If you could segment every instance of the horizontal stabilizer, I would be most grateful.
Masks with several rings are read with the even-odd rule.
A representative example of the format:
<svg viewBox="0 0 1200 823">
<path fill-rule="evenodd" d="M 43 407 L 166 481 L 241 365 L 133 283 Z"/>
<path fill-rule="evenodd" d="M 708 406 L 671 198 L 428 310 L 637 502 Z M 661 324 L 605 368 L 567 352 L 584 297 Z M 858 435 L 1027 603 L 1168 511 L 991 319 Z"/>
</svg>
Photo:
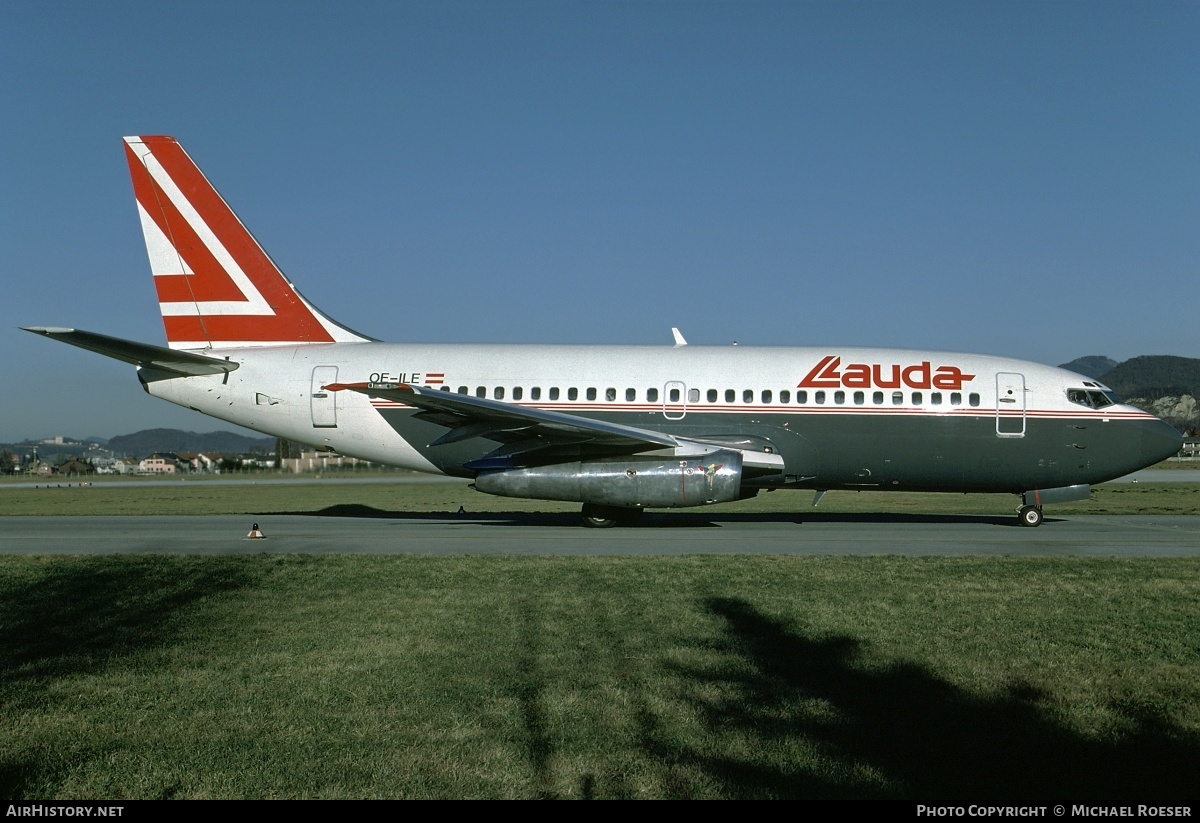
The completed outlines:
<svg viewBox="0 0 1200 823">
<path fill-rule="evenodd" d="M 29 331 L 138 366 L 176 373 L 180 376 L 193 376 L 227 373 L 239 368 L 238 363 L 122 339 L 77 329 L 48 327 L 22 327 L 23 330 Z"/>
</svg>

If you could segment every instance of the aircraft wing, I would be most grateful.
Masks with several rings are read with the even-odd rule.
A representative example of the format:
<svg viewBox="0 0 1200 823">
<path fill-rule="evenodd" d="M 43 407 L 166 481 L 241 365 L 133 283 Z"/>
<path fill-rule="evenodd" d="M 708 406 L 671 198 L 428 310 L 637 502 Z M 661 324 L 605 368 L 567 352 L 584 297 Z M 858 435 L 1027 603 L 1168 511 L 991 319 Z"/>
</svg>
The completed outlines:
<svg viewBox="0 0 1200 823">
<path fill-rule="evenodd" d="M 197 354 L 137 342 L 72 328 L 42 327 L 22 327 L 22 329 L 45 336 L 144 368 L 150 368 L 169 373 L 173 377 L 228 373 L 239 368 L 238 363 Z"/>
<path fill-rule="evenodd" d="M 476 437 L 491 439 L 506 445 L 505 455 L 533 452 L 543 448 L 578 444 L 606 448 L 615 453 L 630 453 L 649 449 L 679 446 L 675 437 L 651 430 L 601 421 L 569 414 L 544 410 L 401 383 L 348 383 L 326 385 L 325 389 L 331 391 L 349 390 L 369 396 L 398 402 L 419 409 L 418 417 L 448 428 L 446 433 L 429 445 L 436 446 Z"/>
</svg>

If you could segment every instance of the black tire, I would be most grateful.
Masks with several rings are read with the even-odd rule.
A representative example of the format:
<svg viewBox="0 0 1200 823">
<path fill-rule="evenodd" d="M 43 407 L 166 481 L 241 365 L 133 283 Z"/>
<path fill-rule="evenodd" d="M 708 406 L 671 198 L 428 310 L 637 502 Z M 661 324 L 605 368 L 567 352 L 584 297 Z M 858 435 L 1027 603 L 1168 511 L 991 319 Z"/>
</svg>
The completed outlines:
<svg viewBox="0 0 1200 823">
<path fill-rule="evenodd" d="M 1043 513 L 1040 507 L 1032 506 L 1023 506 L 1019 511 L 1018 517 L 1021 525 L 1027 527 L 1037 527 L 1043 522 Z"/>
<path fill-rule="evenodd" d="M 616 507 L 593 504 L 584 504 L 581 513 L 582 524 L 590 528 L 610 528 L 620 525 L 631 525 L 639 519 L 643 510 L 639 508 Z"/>
</svg>

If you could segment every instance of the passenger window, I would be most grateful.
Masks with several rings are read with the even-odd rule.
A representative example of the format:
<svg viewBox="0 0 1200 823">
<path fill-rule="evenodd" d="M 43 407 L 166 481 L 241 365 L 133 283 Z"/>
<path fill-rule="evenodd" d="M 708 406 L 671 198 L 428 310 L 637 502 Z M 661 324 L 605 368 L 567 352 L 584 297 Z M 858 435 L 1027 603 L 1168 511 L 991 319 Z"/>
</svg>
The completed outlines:
<svg viewBox="0 0 1200 823">
<path fill-rule="evenodd" d="M 612 387 L 606 389 L 605 397 L 608 402 L 616 401 L 617 397 L 617 390 Z"/>
<path fill-rule="evenodd" d="M 549 390 L 549 399 L 552 401 L 557 401 L 560 396 L 560 389 L 557 387 L 551 387 Z"/>
<path fill-rule="evenodd" d="M 493 398 L 499 400 L 504 399 L 505 393 L 505 389 L 502 387 L 496 387 L 493 392 Z"/>
<path fill-rule="evenodd" d="M 950 399 L 951 405 L 958 406 L 962 404 L 962 396 L 960 392 L 953 392 Z"/>
<path fill-rule="evenodd" d="M 459 386 L 456 392 L 462 395 L 466 395 L 470 392 L 467 386 Z"/>
<path fill-rule="evenodd" d="M 716 403 L 718 399 L 718 393 L 716 389 L 709 389 L 706 396 L 709 403 Z"/>
<path fill-rule="evenodd" d="M 656 388 L 651 388 L 647 390 L 647 401 L 653 403 L 658 402 L 659 398 L 659 390 Z"/>
<path fill-rule="evenodd" d="M 861 391 L 856 391 L 854 394 L 854 401 L 855 405 L 863 405 L 865 401 L 865 393 Z"/>
<path fill-rule="evenodd" d="M 486 387 L 480 386 L 476 388 L 476 396 L 480 398 L 486 398 Z"/>
<path fill-rule="evenodd" d="M 693 388 L 688 390 L 688 403 L 695 403 L 699 402 L 699 397 L 700 397 L 698 389 Z"/>
<path fill-rule="evenodd" d="M 921 392 L 914 392 L 912 396 L 912 401 L 913 405 L 921 405 L 923 401 L 923 396 Z"/>
<path fill-rule="evenodd" d="M 440 387 L 440 391 L 446 392 L 450 392 L 451 390 L 452 389 L 448 386 L 444 385 Z"/>
<path fill-rule="evenodd" d="M 594 388 L 588 388 L 586 391 L 586 396 L 587 400 L 591 401 L 595 401 L 597 397 L 597 390 Z"/>
<path fill-rule="evenodd" d="M 523 387 L 513 387 L 512 398 L 514 400 L 521 400 L 523 397 Z"/>
<path fill-rule="evenodd" d="M 669 402 L 674 403 L 678 403 L 680 399 L 680 391 L 676 388 L 672 388 L 669 392 Z"/>
<path fill-rule="evenodd" d="M 747 390 L 749 389 L 743 391 L 743 403 L 749 404 L 753 403 L 754 399 L 754 395 L 753 390 Z"/>
<path fill-rule="evenodd" d="M 541 391 L 540 387 L 531 387 L 531 400 L 535 401 L 540 400 L 541 396 Z"/>
<path fill-rule="evenodd" d="M 807 392 L 802 390 L 803 391 L 797 391 L 796 396 L 796 402 L 799 404 L 806 404 L 808 401 L 808 397 Z"/>
<path fill-rule="evenodd" d="M 773 393 L 769 390 L 763 390 L 761 396 L 763 404 L 768 404 L 772 403 Z"/>
<path fill-rule="evenodd" d="M 636 400 L 636 390 L 632 388 L 627 388 L 625 396 L 627 402 L 632 402 Z"/>
<path fill-rule="evenodd" d="M 978 407 L 980 404 L 980 395 L 977 393 L 970 393 L 968 397 L 969 401 L 969 405 L 973 407 Z"/>
<path fill-rule="evenodd" d="M 789 390 L 781 390 L 779 394 L 779 399 L 780 403 L 785 404 L 790 403 L 791 399 Z"/>
<path fill-rule="evenodd" d="M 728 388 L 725 392 L 725 403 L 734 403 L 736 400 L 736 391 Z"/>
<path fill-rule="evenodd" d="M 903 392 L 896 391 L 892 395 L 892 405 L 903 405 L 904 401 L 904 396 Z"/>
<path fill-rule="evenodd" d="M 878 405 L 882 405 L 884 402 L 884 396 L 883 392 L 879 391 L 873 392 L 872 400 L 873 404 Z"/>
<path fill-rule="evenodd" d="M 817 404 L 825 404 L 826 393 L 822 390 L 821 390 L 814 393 L 814 399 Z"/>
<path fill-rule="evenodd" d="M 844 391 L 839 390 L 834 393 L 834 402 L 839 405 L 844 404 L 846 396 Z"/>
<path fill-rule="evenodd" d="M 942 405 L 942 394 L 939 392 L 931 393 L 930 400 L 932 405 Z"/>
<path fill-rule="evenodd" d="M 568 390 L 567 400 L 572 401 L 576 401 L 578 398 L 578 389 L 575 387 L 571 387 Z"/>
</svg>

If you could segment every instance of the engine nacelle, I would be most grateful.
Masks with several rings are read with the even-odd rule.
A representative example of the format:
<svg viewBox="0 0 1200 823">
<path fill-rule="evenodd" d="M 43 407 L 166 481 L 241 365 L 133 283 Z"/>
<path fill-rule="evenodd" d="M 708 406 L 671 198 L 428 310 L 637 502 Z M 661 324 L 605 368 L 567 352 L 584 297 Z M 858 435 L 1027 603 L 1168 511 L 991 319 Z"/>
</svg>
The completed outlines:
<svg viewBox="0 0 1200 823">
<path fill-rule="evenodd" d="M 620 507 L 663 508 L 691 507 L 740 499 L 742 477 L 742 454 L 732 451 L 719 451 L 692 458 L 634 456 L 580 461 L 483 473 L 475 479 L 475 489 L 499 496 L 570 501 Z"/>
</svg>

